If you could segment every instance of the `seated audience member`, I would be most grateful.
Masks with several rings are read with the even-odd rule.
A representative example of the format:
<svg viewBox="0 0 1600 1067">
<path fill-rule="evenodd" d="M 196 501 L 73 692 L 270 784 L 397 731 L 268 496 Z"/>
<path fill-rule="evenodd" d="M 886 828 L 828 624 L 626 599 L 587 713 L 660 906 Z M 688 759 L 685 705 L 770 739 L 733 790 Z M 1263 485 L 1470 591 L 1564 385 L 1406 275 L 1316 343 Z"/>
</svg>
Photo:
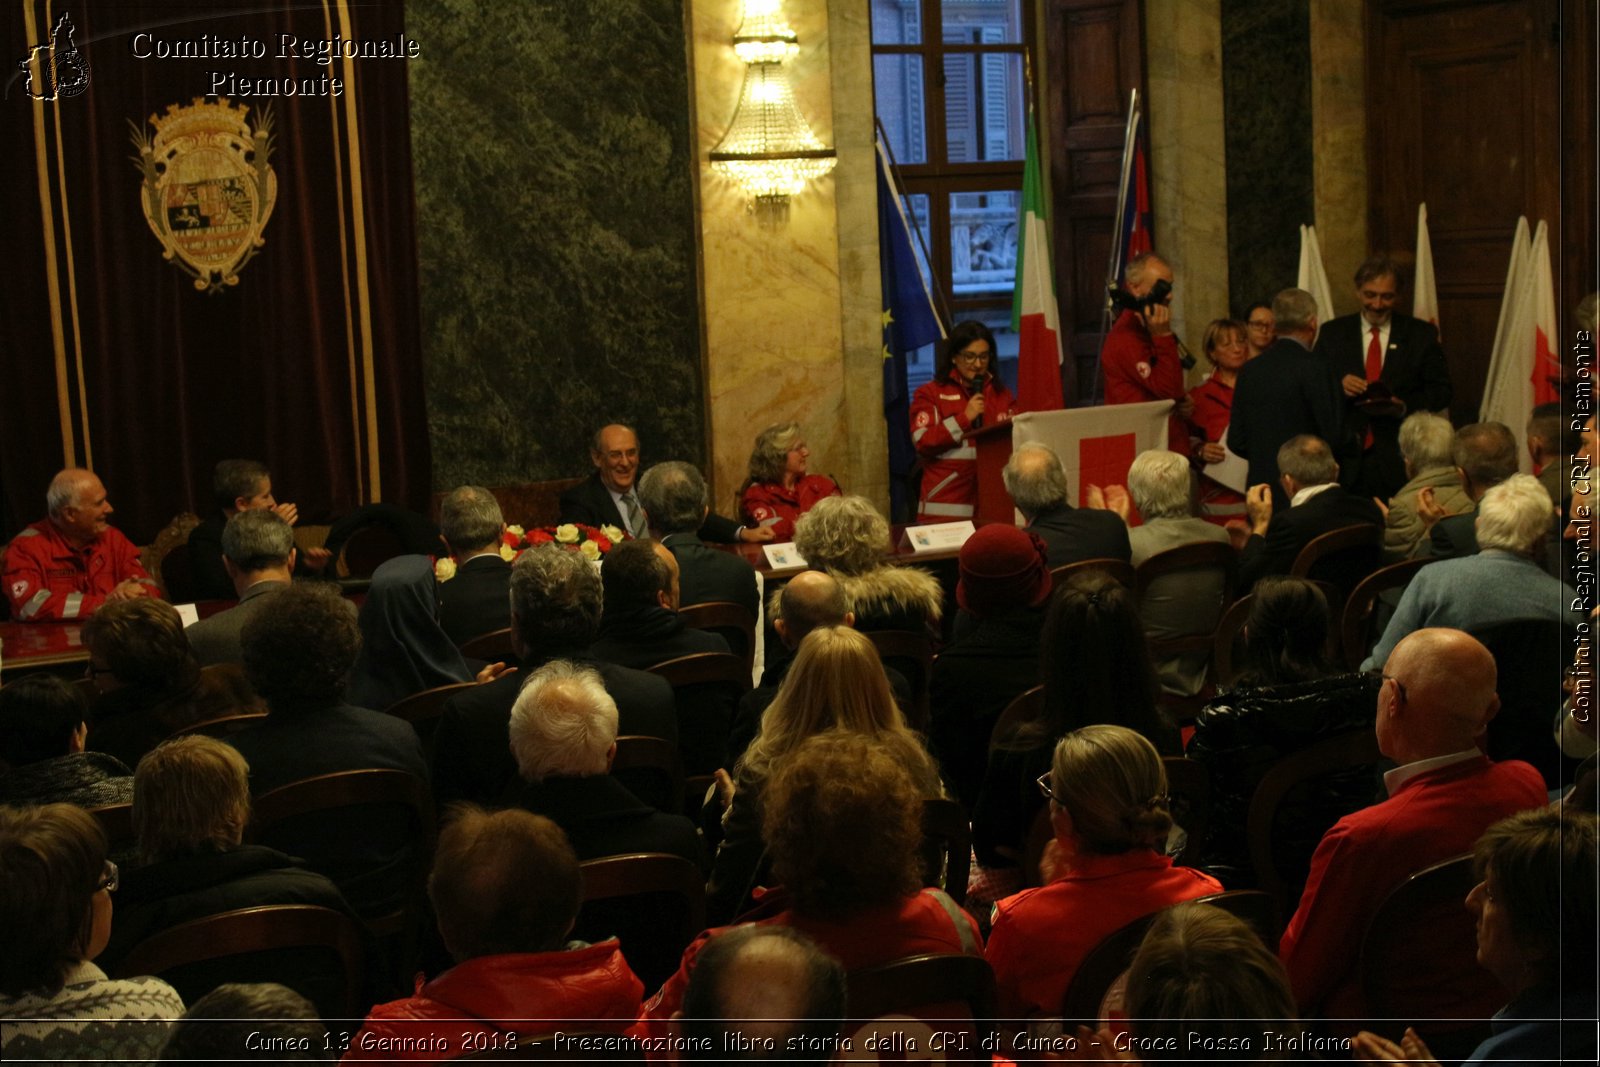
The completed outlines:
<svg viewBox="0 0 1600 1067">
<path fill-rule="evenodd" d="M 1199 871 L 1174 867 L 1166 849 L 1172 826 L 1165 769 L 1153 744 L 1133 731 L 1119 726 L 1087 726 L 1069 733 L 1055 746 L 1050 770 L 1035 786 L 1048 796 L 1058 857 L 1051 881 L 998 901 L 986 955 L 995 971 L 999 1016 L 1014 1019 L 1057 1015 L 1079 964 L 1102 939 L 1133 920 L 1171 904 L 1222 891 L 1221 883 Z"/>
<path fill-rule="evenodd" d="M 54 675 L 32 675 L 0 687 L 0 779 L 0 804 L 70 803 L 88 809 L 128 803 L 132 795 L 132 776 L 127 766 L 107 753 L 85 750 L 87 735 L 86 704 L 79 688 Z"/>
<path fill-rule="evenodd" d="M 624 959 L 617 940 L 590 945 L 568 940 L 581 903 L 582 883 L 578 859 L 559 828 L 548 819 L 518 809 L 492 812 L 462 804 L 440 833 L 428 890 L 440 933 L 456 965 L 419 986 L 413 995 L 375 1006 L 351 1042 L 343 1061 L 438 1060 L 478 1049 L 501 1047 L 512 1020 L 517 1037 L 530 1037 L 573 1027 L 563 1020 L 583 1020 L 582 1029 L 626 1029 L 637 1016 L 644 988 Z"/>
<path fill-rule="evenodd" d="M 732 602 L 755 614 L 759 608 L 754 568 L 739 555 L 706 547 L 697 533 L 708 515 L 707 492 L 703 477 L 693 465 L 675 461 L 654 465 L 640 478 L 639 495 L 651 526 L 663 545 L 674 555 L 679 571 L 680 607 L 713 602 Z"/>
<path fill-rule="evenodd" d="M 1475 633 L 1491 627 L 1523 620 L 1552 621 L 1577 626 L 1584 618 L 1571 608 L 1577 596 L 1571 587 L 1546 573 L 1540 564 L 1550 527 L 1551 501 L 1536 478 L 1515 473 L 1483 495 L 1474 514 L 1476 552 L 1469 556 L 1443 560 L 1421 569 L 1406 587 L 1399 604 L 1363 669 L 1379 667 L 1404 636 L 1423 627 L 1451 627 Z"/>
<path fill-rule="evenodd" d="M 91 706 L 92 748 L 114 756 L 127 766 L 134 766 L 143 755 L 175 731 L 199 722 L 248 710 L 255 700 L 238 678 L 200 670 L 186 638 L 180 616 L 173 606 L 152 597 L 110 603 L 83 627 L 83 642 L 89 653 L 89 674 L 99 694 Z"/>
<path fill-rule="evenodd" d="M 635 491 L 635 480 L 640 464 L 640 444 L 634 429 L 623 424 L 609 424 L 597 430 L 591 442 L 590 457 L 595 471 L 585 480 L 560 495 L 560 522 L 585 524 L 596 527 L 611 525 L 636 538 L 648 537 L 646 514 Z M 721 543 L 772 541 L 772 531 L 757 527 L 745 527 L 721 515 L 709 514 L 699 533 L 703 540 Z"/>
<path fill-rule="evenodd" d="M 1245 646 L 1240 675 L 1233 687 L 1206 705 L 1198 715 L 1185 755 L 1206 768 L 1212 783 L 1210 834 L 1202 854 L 1204 867 L 1223 874 L 1230 888 L 1250 888 L 1254 882 L 1246 833 L 1250 803 L 1261 780 L 1278 761 L 1316 742 L 1351 731 L 1372 729 L 1378 680 L 1367 674 L 1341 672 L 1325 655 L 1331 620 L 1325 596 L 1316 585 L 1304 579 L 1270 576 L 1257 582 L 1244 632 Z M 1373 769 L 1352 768 L 1296 787 L 1283 800 L 1271 832 L 1276 865 L 1297 900 L 1316 844 L 1336 820 L 1367 805 L 1376 792 Z"/>
<path fill-rule="evenodd" d="M 601 578 L 582 556 L 551 544 L 526 549 L 514 563 L 510 587 L 513 646 L 521 664 L 520 672 L 509 672 L 485 684 L 461 691 L 447 701 L 435 734 L 434 775 L 435 797 L 442 803 L 463 798 L 498 804 L 517 770 L 506 742 L 510 713 L 526 676 L 552 659 L 566 659 L 596 668 L 619 710 L 618 735 L 647 735 L 677 743 L 678 733 L 672 687 L 663 679 L 642 671 L 593 660 L 587 653 L 597 634 L 602 611 Z"/>
<path fill-rule="evenodd" d="M 104 603 L 157 595 L 156 586 L 140 562 L 138 549 L 107 521 L 113 510 L 100 479 L 90 471 L 70 467 L 54 475 L 47 492 L 47 517 L 18 532 L 0 556 L 0 582 L 10 603 L 10 618 L 21 622 L 72 621 L 91 617 Z"/>
<path fill-rule="evenodd" d="M 1423 491 L 1428 491 L 1433 506 L 1451 514 L 1472 509 L 1473 503 L 1462 486 L 1452 455 L 1454 432 L 1448 419 L 1424 410 L 1407 416 L 1398 431 L 1398 444 L 1409 479 L 1388 503 L 1385 512 L 1384 557 L 1388 563 L 1409 557 L 1429 537 L 1429 529 L 1422 516 L 1420 504 Z"/>
<path fill-rule="evenodd" d="M 1468 1064 L 1592 1062 L 1596 1059 L 1596 908 L 1597 824 L 1594 815 L 1537 807 L 1490 825 L 1473 850 L 1479 881 L 1465 901 L 1476 918 L 1477 964 L 1492 974 L 1511 1000 L 1490 1020 L 1494 1033 L 1471 1054 Z M 1430 1064 L 1434 1056 L 1410 1029 L 1399 1045 L 1366 1031 L 1354 1038 L 1356 1060 Z"/>
<path fill-rule="evenodd" d="M 270 472 L 264 464 L 254 460 L 232 459 L 218 462 L 213 475 L 214 507 L 212 513 L 190 532 L 188 540 L 191 574 L 198 600 L 232 600 L 236 595 L 234 582 L 224 563 L 226 554 L 223 539 L 226 524 L 233 516 L 253 510 L 265 510 L 276 514 L 292 527 L 298 522 L 298 508 L 292 503 L 278 503 L 273 496 Z M 328 548 L 309 549 L 297 559 L 298 574 L 309 575 L 322 572 L 333 557 Z"/>
<path fill-rule="evenodd" d="M 1128 472 L 1128 495 L 1144 521 L 1128 530 L 1132 564 L 1136 567 L 1161 552 L 1199 542 L 1228 542 L 1225 529 L 1191 515 L 1189 466 L 1186 457 L 1168 451 L 1147 451 L 1137 457 Z M 1184 571 L 1163 576 L 1149 586 L 1139 604 L 1146 636 L 1155 642 L 1213 632 L 1226 606 L 1222 601 L 1226 583 L 1222 569 Z M 1187 653 L 1156 662 L 1157 675 L 1164 691 L 1190 697 L 1205 688 L 1208 653 Z M 1107 491 L 1110 504 L 1117 510 L 1117 494 Z"/>
<path fill-rule="evenodd" d="M 1383 777 L 1388 799 L 1340 819 L 1318 844 L 1304 892 L 1279 948 L 1302 1012 L 1337 1020 L 1370 1017 L 1361 986 L 1358 947 L 1377 909 L 1391 891 L 1414 872 L 1466 851 L 1489 824 L 1522 810 L 1546 804 L 1546 786 L 1536 769 L 1518 761 L 1493 763 L 1476 745 L 1499 706 L 1494 659 L 1479 642 L 1459 630 L 1425 629 L 1404 638 L 1386 658 L 1376 711 L 1376 735 L 1381 753 L 1399 765 Z M 1397 978 L 1395 995 L 1418 1006 L 1418 1017 L 1469 1018 L 1485 1016 L 1494 1009 L 1494 993 L 1461 946 L 1436 922 L 1419 922 L 1414 928 L 1413 969 Z"/>
<path fill-rule="evenodd" d="M 791 927 L 751 925 L 734 929 L 710 940 L 700 952 L 685 991 L 680 1027 L 683 1037 L 694 1042 L 681 1057 L 691 1061 L 722 1061 L 730 1057 L 761 1060 L 778 1059 L 788 1063 L 823 1067 L 833 1061 L 846 1008 L 846 977 L 840 964 L 803 933 Z"/>
<path fill-rule="evenodd" d="M 936 754 L 957 797 L 970 809 L 982 784 L 988 740 L 1001 711 L 1019 694 L 1039 683 L 1039 642 L 1052 583 L 1040 537 L 1001 522 L 981 528 L 960 547 L 957 599 L 961 609 L 954 638 L 934 662 L 930 684 L 931 738 Z"/>
<path fill-rule="evenodd" d="M 83 809 L 65 803 L 32 807 L 0 806 L 0 926 L 6 931 L 4 952 L 0 952 L 0 1053 L 10 1063 L 68 1060 L 140 1061 L 154 1057 L 167 1037 L 168 1021 L 182 1013 L 184 1005 L 176 990 L 156 977 L 111 979 L 92 961 L 103 952 L 113 932 L 111 893 L 118 888 L 119 872 L 107 859 L 107 840 L 97 821 Z"/>
<path fill-rule="evenodd" d="M 361 648 L 351 672 L 348 695 L 352 704 L 381 711 L 410 696 L 435 687 L 475 680 L 456 646 L 439 626 L 437 588 L 432 566 L 425 556 L 401 556 L 384 562 L 375 570 L 358 618 L 361 634 Z"/>
<path fill-rule="evenodd" d="M 124 873 L 117 900 L 116 925 L 102 960 L 113 971 L 132 948 L 154 935 L 179 924 L 236 909 L 268 905 L 307 904 L 348 912 L 349 908 L 333 883 L 287 854 L 259 845 L 242 843 L 251 808 L 249 765 L 235 749 L 218 739 L 192 735 L 163 743 L 143 758 L 136 769 L 132 816 L 143 865 Z M 195 982 L 189 988 L 211 988 Z"/>
<path fill-rule="evenodd" d="M 1116 516 L 1094 508 L 1075 508 L 1069 502 L 1069 489 L 1064 468 L 1054 450 L 1042 444 L 1028 444 L 1017 447 L 1002 472 L 1005 488 L 1028 522 L 1025 528 L 1045 542 L 1047 562 L 1051 569 L 1088 559 L 1111 558 L 1128 562 L 1131 552 L 1126 527 Z"/>
<path fill-rule="evenodd" d="M 637 539 L 614 546 L 600 567 L 605 606 L 598 635 L 589 652 L 595 659 L 643 670 L 691 654 L 730 652 L 727 641 L 717 634 L 689 627 L 677 614 L 679 595 L 677 562 L 671 551 L 654 541 Z M 689 685 L 675 692 L 680 749 L 686 774 L 708 774 L 723 764 L 729 729 L 742 688 L 730 682 Z"/>
<path fill-rule="evenodd" d="M 275 595 L 273 611 L 259 614 L 241 633 L 245 675 L 271 709 L 265 720 L 226 738 L 251 764 L 250 790 L 257 796 L 296 781 L 348 770 L 394 769 L 426 779 L 427 767 L 415 728 L 400 718 L 343 703 L 347 678 L 361 641 L 352 606 L 329 583 L 297 583 Z M 338 883 L 350 902 L 365 915 L 383 914 L 403 891 L 392 871 L 410 859 L 412 846 L 405 824 L 389 812 L 372 812 L 330 820 L 314 813 L 283 824 L 284 844 L 293 843 L 292 852 Z"/>
<path fill-rule="evenodd" d="M 440 535 L 457 568 L 451 578 L 438 584 L 438 624 L 457 646 L 475 637 L 509 627 L 509 591 L 511 562 L 500 554 L 505 525 L 498 501 L 487 489 L 465 484 L 445 496 L 440 505 Z"/>
<path fill-rule="evenodd" d="M 1429 535 L 1420 541 L 1412 554 L 1449 558 L 1473 554 L 1478 551 L 1474 521 L 1477 504 L 1487 491 L 1519 471 L 1516 441 L 1509 428 L 1498 422 L 1469 424 L 1455 431 L 1452 447 L 1452 456 L 1462 489 L 1469 502 L 1462 510 L 1453 513 L 1434 492 L 1420 492 L 1416 508 Z"/>
<path fill-rule="evenodd" d="M 1049 771 L 1058 739 L 1077 728 L 1109 720 L 1142 734 L 1164 754 L 1181 755 L 1180 733 L 1157 706 L 1158 688 L 1132 593 L 1103 572 L 1092 571 L 1075 575 L 1053 595 L 1040 644 L 1040 678 L 1044 687 L 1042 715 L 1007 728 L 990 743 L 984 782 L 973 815 L 973 839 L 979 865 L 991 872 L 988 894 L 992 900 L 1020 888 L 1020 861 L 1027 832 L 1045 802 L 1036 785 L 1039 775 Z"/>
<path fill-rule="evenodd" d="M 333 1063 L 335 1057 L 326 1027 L 319 1020 L 316 1006 L 292 989 L 277 983 L 225 983 L 199 999 L 173 1025 L 159 1059 L 166 1061 L 205 1061 L 219 1063 L 237 1059 L 252 1049 L 270 1050 L 274 1061 Z"/>
<path fill-rule="evenodd" d="M 1228 453 L 1222 443 L 1230 422 L 1234 388 L 1239 370 L 1261 350 L 1252 348 L 1255 335 L 1260 332 L 1253 321 L 1249 327 L 1232 319 L 1217 319 L 1208 324 L 1202 342 L 1202 353 L 1214 369 L 1204 382 L 1188 391 L 1193 410 L 1188 420 L 1193 454 L 1205 465 L 1221 463 Z M 1202 465 L 1198 501 L 1200 513 L 1217 523 L 1245 513 L 1243 495 L 1205 475 Z M 1273 337 L 1270 308 L 1257 304 L 1250 314 L 1264 319 L 1267 334 Z"/>
<path fill-rule="evenodd" d="M 1268 485 L 1252 485 L 1246 498 L 1250 524 L 1231 522 L 1227 528 L 1239 549 L 1240 589 L 1248 590 L 1258 578 L 1270 574 L 1288 574 L 1299 552 L 1317 536 L 1362 522 L 1382 527 L 1383 515 L 1374 500 L 1354 495 L 1338 484 L 1339 468 L 1326 441 L 1304 433 L 1288 440 L 1277 452 L 1280 485 L 1289 502 L 1287 509 L 1276 510 Z M 1331 579 L 1348 591 L 1367 573 L 1346 568 Z"/>
<path fill-rule="evenodd" d="M 1526 448 L 1542 485 L 1564 515 L 1573 493 L 1572 480 L 1572 459 L 1578 445 L 1578 434 L 1571 429 L 1570 420 L 1564 419 L 1560 402 L 1552 402 L 1535 406 L 1525 427 Z"/>
<path fill-rule="evenodd" d="M 982 954 L 975 921 L 939 889 L 921 888 L 921 813 L 925 787 L 907 759 L 909 749 L 892 738 L 831 729 L 793 749 L 767 780 L 762 832 L 769 843 L 774 874 L 782 886 L 781 911 L 757 921 L 760 925 L 789 926 L 806 934 L 850 972 L 924 954 Z M 712 928 L 687 947 L 679 970 L 644 1007 L 641 1018 L 647 1032 L 660 1033 L 680 1007 L 702 950 L 725 931 Z"/>
<path fill-rule="evenodd" d="M 1290 1060 L 1297 1058 L 1289 1041 L 1303 1038 L 1287 977 L 1280 962 L 1247 923 L 1216 906 L 1185 902 L 1163 910 L 1155 920 L 1127 970 L 1126 1024 L 1146 1062 L 1195 1061 L 1198 1049 L 1231 1050 L 1233 1054 L 1198 1056 L 1199 1062 L 1279 1061 L 1286 1050 Z"/>
<path fill-rule="evenodd" d="M 291 526 L 272 510 L 263 508 L 239 512 L 227 522 L 222 534 L 222 562 L 240 603 L 189 626 L 184 632 L 200 666 L 241 662 L 240 637 L 244 625 L 271 602 L 270 595 L 285 588 L 291 581 L 297 555 Z"/>
<path fill-rule="evenodd" d="M 798 423 L 788 422 L 766 427 L 757 437 L 748 463 L 748 475 L 740 491 L 743 516 L 748 523 L 772 530 L 777 541 L 792 541 L 797 520 L 818 501 L 827 497 L 842 495 L 839 486 L 828 476 L 808 473 L 809 450 Z"/>
<path fill-rule="evenodd" d="M 715 924 L 730 921 L 744 911 L 755 887 L 761 884 L 770 841 L 763 838 L 765 793 L 770 779 L 808 738 L 821 733 L 856 735 L 880 741 L 911 774 L 921 797 L 941 796 L 939 772 L 918 735 L 909 728 L 892 695 L 876 651 L 868 639 L 846 626 L 821 626 L 805 637 L 778 693 L 764 715 L 756 737 L 734 767 L 731 801 L 723 820 L 725 835 L 714 861 L 707 893 L 707 919 Z"/>
<path fill-rule="evenodd" d="M 891 549 L 888 523 L 866 498 L 855 495 L 822 499 L 796 523 L 795 546 L 810 567 L 831 574 L 841 585 L 858 630 L 903 630 L 920 632 L 937 624 L 942 614 L 942 591 L 937 578 L 924 570 L 888 564 L 884 556 Z M 775 615 L 782 610 L 775 597 L 768 610 Z"/>
<path fill-rule="evenodd" d="M 548 662 L 528 676 L 511 712 L 509 731 L 511 751 L 524 785 L 517 800 L 522 807 L 556 821 L 581 860 L 636 852 L 663 852 L 679 855 L 703 866 L 705 858 L 692 823 L 682 815 L 664 814 L 645 804 L 609 774 L 616 747 L 618 711 L 597 670 L 561 660 Z"/>
</svg>

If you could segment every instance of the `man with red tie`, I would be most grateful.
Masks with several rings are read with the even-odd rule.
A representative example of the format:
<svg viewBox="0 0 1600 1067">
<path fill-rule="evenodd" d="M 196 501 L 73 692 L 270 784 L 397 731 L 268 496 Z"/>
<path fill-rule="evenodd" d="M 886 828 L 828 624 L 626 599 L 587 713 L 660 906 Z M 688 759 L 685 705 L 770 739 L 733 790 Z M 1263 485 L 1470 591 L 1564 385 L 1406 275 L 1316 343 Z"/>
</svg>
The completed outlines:
<svg viewBox="0 0 1600 1067">
<path fill-rule="evenodd" d="M 1416 410 L 1441 411 L 1450 404 L 1453 389 L 1435 325 L 1394 311 L 1400 287 L 1400 271 L 1396 263 L 1382 254 L 1368 257 L 1355 272 L 1355 284 L 1362 312 L 1333 319 L 1322 328 L 1313 351 L 1324 357 L 1345 398 L 1348 455 L 1341 457 L 1342 484 L 1354 491 L 1388 501 L 1408 480 L 1398 442 L 1399 427 L 1405 416 Z"/>
</svg>

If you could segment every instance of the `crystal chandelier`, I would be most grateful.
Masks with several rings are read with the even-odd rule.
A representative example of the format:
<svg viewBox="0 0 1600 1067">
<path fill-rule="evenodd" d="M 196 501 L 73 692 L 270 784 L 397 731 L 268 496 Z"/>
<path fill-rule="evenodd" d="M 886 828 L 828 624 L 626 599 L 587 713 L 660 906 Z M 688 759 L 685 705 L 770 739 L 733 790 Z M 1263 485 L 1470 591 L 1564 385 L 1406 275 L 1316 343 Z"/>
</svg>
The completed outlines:
<svg viewBox="0 0 1600 1067">
<path fill-rule="evenodd" d="M 743 20 L 732 42 L 736 53 L 747 66 L 740 98 L 730 129 L 709 155 L 714 167 L 737 182 L 758 205 L 779 206 L 804 189 L 806 184 L 832 170 L 837 154 L 818 140 L 797 107 L 784 62 L 798 52 L 797 35 L 784 19 L 780 0 L 745 0 Z"/>
</svg>

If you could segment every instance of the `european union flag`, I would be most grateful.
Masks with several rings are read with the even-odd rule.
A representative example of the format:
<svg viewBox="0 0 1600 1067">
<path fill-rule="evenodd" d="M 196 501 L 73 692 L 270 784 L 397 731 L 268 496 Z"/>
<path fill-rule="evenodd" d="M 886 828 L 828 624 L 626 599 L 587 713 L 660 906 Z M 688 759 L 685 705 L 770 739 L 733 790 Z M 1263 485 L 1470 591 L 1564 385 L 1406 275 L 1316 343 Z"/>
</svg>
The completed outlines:
<svg viewBox="0 0 1600 1067">
<path fill-rule="evenodd" d="M 916 463 L 916 455 L 910 434 L 907 353 L 939 340 L 945 334 L 918 266 L 903 205 L 888 167 L 885 150 L 880 140 L 877 146 L 877 181 L 881 283 L 883 298 L 883 393 L 888 442 L 892 516 L 898 519 L 908 514 L 907 483 Z"/>
</svg>

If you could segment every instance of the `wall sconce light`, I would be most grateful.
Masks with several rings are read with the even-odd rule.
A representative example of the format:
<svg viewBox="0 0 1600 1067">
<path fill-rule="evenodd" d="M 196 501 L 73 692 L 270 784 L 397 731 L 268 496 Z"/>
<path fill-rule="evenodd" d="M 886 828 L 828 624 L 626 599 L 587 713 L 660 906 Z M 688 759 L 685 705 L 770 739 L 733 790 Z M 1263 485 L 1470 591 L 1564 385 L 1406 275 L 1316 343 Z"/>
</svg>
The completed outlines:
<svg viewBox="0 0 1600 1067">
<path fill-rule="evenodd" d="M 780 0 L 745 0 L 743 19 L 732 41 L 735 52 L 747 65 L 740 99 L 729 130 L 709 155 L 714 167 L 738 183 L 760 208 L 785 210 L 788 198 L 801 192 L 809 182 L 828 173 L 836 164 L 836 152 L 819 142 L 797 107 L 784 62 L 798 52 L 797 36 L 784 18 Z"/>
</svg>

